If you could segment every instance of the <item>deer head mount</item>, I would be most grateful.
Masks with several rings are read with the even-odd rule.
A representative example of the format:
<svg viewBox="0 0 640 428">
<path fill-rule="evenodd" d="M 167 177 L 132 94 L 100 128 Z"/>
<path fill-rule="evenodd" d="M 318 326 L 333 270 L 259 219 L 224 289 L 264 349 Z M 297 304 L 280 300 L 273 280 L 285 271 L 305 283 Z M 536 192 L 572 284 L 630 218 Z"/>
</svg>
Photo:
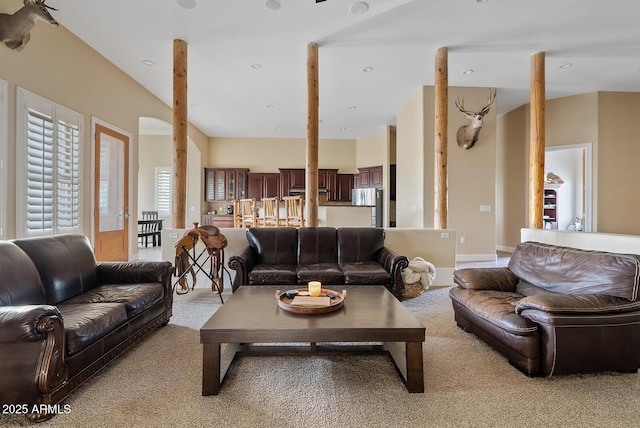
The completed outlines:
<svg viewBox="0 0 640 428">
<path fill-rule="evenodd" d="M 458 129 L 456 138 L 459 147 L 466 149 L 472 148 L 478 140 L 480 131 L 483 125 L 483 117 L 489 112 L 491 104 L 495 101 L 496 95 L 496 89 L 490 89 L 489 92 L 488 101 L 487 105 L 478 112 L 468 111 L 464 109 L 464 98 L 459 98 L 455 101 L 455 105 L 464 116 L 471 120 L 470 124 L 463 126 Z"/>
<path fill-rule="evenodd" d="M 24 0 L 24 6 L 19 10 L 13 14 L 0 13 L 0 41 L 10 48 L 20 52 L 30 39 L 30 31 L 38 20 L 43 21 L 55 26 L 60 25 L 50 14 L 47 9 L 58 10 L 45 4 L 45 0 Z"/>
</svg>

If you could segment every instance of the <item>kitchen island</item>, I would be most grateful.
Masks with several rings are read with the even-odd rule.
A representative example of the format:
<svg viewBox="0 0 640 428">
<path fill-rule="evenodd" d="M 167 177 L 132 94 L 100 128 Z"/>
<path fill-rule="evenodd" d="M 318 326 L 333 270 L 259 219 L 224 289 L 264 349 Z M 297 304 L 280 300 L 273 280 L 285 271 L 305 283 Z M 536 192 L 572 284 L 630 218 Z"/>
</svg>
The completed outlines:
<svg viewBox="0 0 640 428">
<path fill-rule="evenodd" d="M 358 206 L 347 204 L 327 204 L 318 206 L 318 226 L 343 227 L 371 227 L 372 223 L 372 206 Z"/>
</svg>

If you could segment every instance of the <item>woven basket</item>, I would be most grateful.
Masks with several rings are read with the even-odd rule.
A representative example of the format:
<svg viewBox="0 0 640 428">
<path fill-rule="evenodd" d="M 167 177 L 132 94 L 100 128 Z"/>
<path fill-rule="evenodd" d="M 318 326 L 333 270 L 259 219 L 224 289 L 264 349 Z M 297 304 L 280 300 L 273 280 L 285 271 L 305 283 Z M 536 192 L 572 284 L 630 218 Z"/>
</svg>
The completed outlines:
<svg viewBox="0 0 640 428">
<path fill-rule="evenodd" d="M 422 284 L 420 281 L 417 282 L 409 284 L 405 284 L 404 296 L 404 299 L 409 299 L 414 298 L 419 296 L 424 292 Z"/>
</svg>

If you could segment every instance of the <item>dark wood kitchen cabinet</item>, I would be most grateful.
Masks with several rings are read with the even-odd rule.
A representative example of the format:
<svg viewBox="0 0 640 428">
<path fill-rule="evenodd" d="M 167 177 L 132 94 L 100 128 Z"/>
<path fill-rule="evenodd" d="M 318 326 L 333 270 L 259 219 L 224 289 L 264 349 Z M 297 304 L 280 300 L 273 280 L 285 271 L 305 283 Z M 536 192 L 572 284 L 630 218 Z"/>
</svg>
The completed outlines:
<svg viewBox="0 0 640 428">
<path fill-rule="evenodd" d="M 280 168 L 280 193 L 281 197 L 290 195 L 291 191 L 298 192 L 303 192 L 306 188 L 306 172 L 304 168 Z M 327 194 L 327 200 L 335 200 L 337 191 L 337 169 L 318 169 L 318 190 L 326 190 Z"/>
<path fill-rule="evenodd" d="M 352 198 L 352 191 L 354 187 L 354 174 L 337 174 L 337 188 L 336 201 L 345 202 L 351 202 Z"/>
<path fill-rule="evenodd" d="M 248 187 L 247 198 L 255 198 L 258 200 L 262 198 L 273 197 L 280 197 L 280 173 L 248 173 Z"/>
<path fill-rule="evenodd" d="M 381 165 L 377 166 L 358 168 L 359 173 L 356 177 L 356 187 L 358 188 L 379 187 L 383 187 L 383 170 Z"/>
<path fill-rule="evenodd" d="M 229 201 L 235 199 L 241 199 L 246 198 L 247 192 L 247 177 L 249 169 L 243 168 L 205 168 L 205 201 Z"/>
</svg>

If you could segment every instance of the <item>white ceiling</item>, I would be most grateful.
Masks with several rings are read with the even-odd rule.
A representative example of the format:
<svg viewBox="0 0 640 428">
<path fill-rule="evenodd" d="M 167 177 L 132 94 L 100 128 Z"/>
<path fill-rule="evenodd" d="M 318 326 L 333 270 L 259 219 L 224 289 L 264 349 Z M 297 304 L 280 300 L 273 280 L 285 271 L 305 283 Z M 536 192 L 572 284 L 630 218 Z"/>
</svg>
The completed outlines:
<svg viewBox="0 0 640 428">
<path fill-rule="evenodd" d="M 196 8 L 184 9 L 174 0 L 47 0 L 60 11 L 51 12 L 58 21 L 167 104 L 172 106 L 173 40 L 179 38 L 188 42 L 188 83 L 189 121 L 210 136 L 249 137 L 304 137 L 306 133 L 306 75 L 307 43 L 319 42 L 320 138 L 357 138 L 378 134 L 384 125 L 395 125 L 395 115 L 421 85 L 434 85 L 435 51 L 440 47 L 449 47 L 449 82 L 450 86 L 498 87 L 497 110 L 499 115 L 529 102 L 530 57 L 534 52 L 546 51 L 546 98 L 596 91 L 640 91 L 640 0 L 437 0 L 367 0 L 369 11 L 357 16 L 348 11 L 355 0 L 329 0 L 316 4 L 314 0 L 278 0 L 282 8 L 274 11 L 267 8 L 264 0 L 195 0 Z M 155 62 L 154 66 L 143 65 L 143 59 Z M 465 106 L 473 111 L 483 106 Z M 559 67 L 571 62 L 569 69 Z M 473 68 L 471 75 L 461 73 Z M 374 68 L 365 74 L 364 67 Z"/>
</svg>

